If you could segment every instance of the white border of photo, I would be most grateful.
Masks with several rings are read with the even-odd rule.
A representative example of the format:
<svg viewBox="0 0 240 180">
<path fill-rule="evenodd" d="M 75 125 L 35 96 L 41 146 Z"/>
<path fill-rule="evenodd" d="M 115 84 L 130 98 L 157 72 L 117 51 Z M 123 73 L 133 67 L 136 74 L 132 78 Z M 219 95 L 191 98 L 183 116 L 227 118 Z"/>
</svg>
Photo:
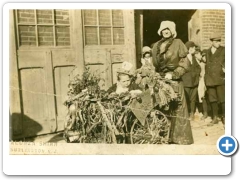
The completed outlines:
<svg viewBox="0 0 240 180">
<path fill-rule="evenodd" d="M 225 135 L 231 135 L 231 91 L 231 26 L 231 6 L 226 3 L 83 3 L 47 3 L 47 5 L 43 3 L 8 3 L 3 6 L 3 94 L 3 172 L 8 175 L 228 175 L 231 171 L 231 157 L 225 157 L 220 155 L 10 155 L 9 150 L 9 65 L 9 9 L 65 9 L 139 9 L 155 9 L 159 8 L 164 9 L 192 9 L 225 9 L 225 34 L 226 62 L 226 86 L 226 114 Z M 190 145 L 185 147 L 191 148 Z M 175 148 L 177 152 L 178 147 Z"/>
</svg>

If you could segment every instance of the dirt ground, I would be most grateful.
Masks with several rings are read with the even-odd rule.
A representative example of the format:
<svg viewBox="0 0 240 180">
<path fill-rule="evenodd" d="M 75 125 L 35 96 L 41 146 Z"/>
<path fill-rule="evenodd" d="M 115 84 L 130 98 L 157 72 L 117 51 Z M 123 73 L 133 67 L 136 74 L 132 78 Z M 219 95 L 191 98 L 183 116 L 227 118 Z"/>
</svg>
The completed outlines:
<svg viewBox="0 0 240 180">
<path fill-rule="evenodd" d="M 200 120 L 201 114 L 196 113 L 194 118 L 191 122 L 192 131 L 194 139 L 194 144 L 189 145 L 167 144 L 105 144 L 81 143 L 66 143 L 63 137 L 63 132 L 60 132 L 52 134 L 43 135 L 32 138 L 25 139 L 24 142 L 10 142 L 10 154 L 34 154 L 38 155 L 42 154 L 49 155 L 53 154 L 54 155 L 218 155 L 220 154 L 217 149 L 216 143 L 219 137 L 223 135 L 225 131 L 224 126 L 221 121 L 213 126 L 206 126 L 211 121 L 210 117 L 204 120 Z"/>
<path fill-rule="evenodd" d="M 213 126 L 207 126 L 207 125 L 211 120 L 211 118 L 209 116 L 208 118 L 204 120 L 200 120 L 202 114 L 200 114 L 196 113 L 193 121 L 191 121 L 192 131 L 194 139 L 194 144 L 197 145 L 215 145 L 217 141 L 220 136 L 224 135 L 224 126 L 221 121 L 217 124 Z M 66 143 L 64 139 L 63 138 L 63 133 L 61 132 L 57 133 L 39 136 L 34 138 L 25 139 L 26 141 L 37 142 L 49 142 L 62 143 Z"/>
</svg>

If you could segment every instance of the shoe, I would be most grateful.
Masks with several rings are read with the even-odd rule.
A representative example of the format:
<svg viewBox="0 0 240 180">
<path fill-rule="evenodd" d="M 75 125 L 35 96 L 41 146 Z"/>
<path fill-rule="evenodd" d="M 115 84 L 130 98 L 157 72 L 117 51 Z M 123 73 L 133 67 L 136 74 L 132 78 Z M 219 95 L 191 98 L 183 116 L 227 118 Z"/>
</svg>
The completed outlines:
<svg viewBox="0 0 240 180">
<path fill-rule="evenodd" d="M 221 122 L 222 120 L 223 125 L 225 125 L 225 117 L 223 117 L 225 116 L 221 117 Z"/>
<path fill-rule="evenodd" d="M 192 121 L 194 120 L 194 113 L 190 113 L 189 120 Z"/>
<path fill-rule="evenodd" d="M 219 121 L 217 117 L 213 117 L 215 118 L 208 124 L 206 125 L 209 126 L 213 126 L 214 124 L 218 124 L 218 120 Z"/>
<path fill-rule="evenodd" d="M 201 118 L 201 120 L 204 120 L 208 118 L 208 116 L 205 112 L 204 114 Z"/>
</svg>

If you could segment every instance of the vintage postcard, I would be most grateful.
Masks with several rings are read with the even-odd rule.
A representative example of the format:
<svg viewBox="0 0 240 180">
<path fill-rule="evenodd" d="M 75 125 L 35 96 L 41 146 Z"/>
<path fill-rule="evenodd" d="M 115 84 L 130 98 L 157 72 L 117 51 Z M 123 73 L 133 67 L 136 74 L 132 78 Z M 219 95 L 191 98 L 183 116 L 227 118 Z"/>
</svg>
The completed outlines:
<svg viewBox="0 0 240 180">
<path fill-rule="evenodd" d="M 186 157 L 186 162 L 191 161 L 191 154 L 200 162 L 208 158 L 208 162 L 204 168 L 205 174 L 228 174 L 231 170 L 231 159 L 221 156 L 216 144 L 220 137 L 231 133 L 231 88 L 231 60 L 225 63 L 225 59 L 231 59 L 231 9 L 229 5 L 224 3 L 196 4 L 157 4 L 132 3 L 126 4 L 122 3 L 114 4 L 92 4 L 88 3 L 70 4 L 24 4 L 10 3 L 4 6 L 5 41 L 9 46 L 5 47 L 4 56 L 9 58 L 9 107 L 9 124 L 4 126 L 7 136 L 4 137 L 9 146 L 7 155 L 13 162 L 19 158 L 24 161 L 30 161 L 29 157 L 47 159 L 52 154 L 54 158 L 71 155 L 82 160 L 86 158 L 93 160 L 111 161 L 109 157 L 96 155 L 112 155 L 118 162 L 134 158 L 134 164 L 138 164 L 136 157 L 145 159 L 146 163 L 151 161 L 155 158 L 165 160 L 167 165 L 172 163 L 166 159 L 176 157 L 182 160 Z M 228 167 L 223 170 L 214 170 L 210 167 L 216 162 L 223 163 Z M 76 174 L 89 174 L 87 171 L 71 173 Z M 154 174 L 169 174 L 168 170 Z M 180 169 L 175 174 L 186 173 Z M 75 158 L 69 156 L 67 163 Z M 95 174 L 102 174 L 98 170 Z M 136 155 L 130 157 L 126 155 Z"/>
</svg>

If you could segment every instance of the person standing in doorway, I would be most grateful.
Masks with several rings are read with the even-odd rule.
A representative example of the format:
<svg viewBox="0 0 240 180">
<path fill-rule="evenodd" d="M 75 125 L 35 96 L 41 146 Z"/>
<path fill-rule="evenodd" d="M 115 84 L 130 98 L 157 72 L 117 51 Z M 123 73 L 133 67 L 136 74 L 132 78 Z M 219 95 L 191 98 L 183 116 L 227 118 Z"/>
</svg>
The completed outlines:
<svg viewBox="0 0 240 180">
<path fill-rule="evenodd" d="M 220 118 L 222 118 L 223 123 L 225 123 L 225 47 L 224 47 L 220 45 L 221 41 L 221 36 L 222 35 L 217 32 L 215 32 L 211 35 L 210 39 L 211 43 L 211 47 L 207 50 L 206 55 L 206 66 L 205 79 L 205 83 L 207 88 L 208 98 L 211 106 L 212 114 L 212 121 L 207 125 L 209 126 L 213 126 L 214 124 L 218 124 Z M 219 114 L 218 105 L 220 105 L 222 112 L 222 116 L 220 117 Z"/>
<path fill-rule="evenodd" d="M 190 41 L 189 41 L 185 43 L 185 44 L 188 50 L 188 53 L 187 58 L 190 63 L 190 67 L 188 72 L 183 75 L 182 77 L 185 93 L 188 106 L 188 109 L 190 113 L 190 120 L 194 120 L 194 116 L 196 107 L 197 91 L 198 90 L 199 78 L 201 70 L 201 68 L 199 64 L 197 62 L 194 55 L 196 46 L 194 42 Z"/>
<path fill-rule="evenodd" d="M 153 45 L 152 52 L 153 64 L 155 67 L 157 72 L 164 78 L 173 80 L 175 92 L 179 94 L 181 100 L 175 104 L 176 108 L 174 110 L 174 115 L 171 119 L 172 124 L 171 125 L 170 139 L 170 143 L 181 144 L 185 145 L 190 144 L 194 142 L 192 134 L 192 131 L 188 117 L 189 117 L 182 79 L 182 76 L 189 70 L 190 64 L 187 58 L 188 51 L 185 45 L 180 39 L 176 39 L 177 34 L 176 29 L 175 23 L 171 21 L 162 21 L 159 28 L 158 33 L 161 39 Z"/>
<path fill-rule="evenodd" d="M 150 47 L 146 46 L 145 45 L 142 49 L 142 55 L 141 62 L 142 66 L 147 65 L 152 66 L 152 51 Z"/>
</svg>

